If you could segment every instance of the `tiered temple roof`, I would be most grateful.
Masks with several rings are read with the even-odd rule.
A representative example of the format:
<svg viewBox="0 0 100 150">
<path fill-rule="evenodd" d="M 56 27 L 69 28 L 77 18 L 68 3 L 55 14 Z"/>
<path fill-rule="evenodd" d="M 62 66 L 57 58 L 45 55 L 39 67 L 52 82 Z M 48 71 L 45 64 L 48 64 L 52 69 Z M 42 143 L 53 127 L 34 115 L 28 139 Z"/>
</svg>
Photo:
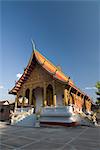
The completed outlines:
<svg viewBox="0 0 100 150">
<path fill-rule="evenodd" d="M 77 93 L 84 95 L 82 96 L 86 96 L 89 100 L 91 98 L 88 96 L 78 88 L 75 85 L 71 79 L 67 76 L 60 70 L 48 60 L 41 54 L 36 50 L 35 49 L 32 53 L 31 57 L 27 66 L 24 70 L 24 72 L 20 78 L 16 83 L 12 90 L 8 92 L 10 93 L 8 94 L 12 94 L 16 95 L 18 91 L 19 91 L 21 87 L 26 81 L 29 77 L 31 72 L 33 71 L 34 67 L 34 65 L 36 62 L 44 68 L 53 78 L 58 80 L 64 84 L 67 85 L 71 86 L 73 90 L 79 92 Z"/>
</svg>

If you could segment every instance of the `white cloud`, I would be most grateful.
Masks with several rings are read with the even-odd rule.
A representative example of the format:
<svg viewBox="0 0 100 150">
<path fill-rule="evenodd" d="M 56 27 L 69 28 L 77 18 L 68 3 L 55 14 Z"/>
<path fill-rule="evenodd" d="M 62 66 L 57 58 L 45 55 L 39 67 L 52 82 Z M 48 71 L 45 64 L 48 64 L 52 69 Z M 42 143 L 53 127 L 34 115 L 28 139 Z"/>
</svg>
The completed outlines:
<svg viewBox="0 0 100 150">
<path fill-rule="evenodd" d="M 21 72 L 20 74 L 19 72 L 16 76 L 18 79 L 22 76 Z"/>
<path fill-rule="evenodd" d="M 98 88 L 94 87 L 85 87 L 85 90 L 96 90 Z"/>
<path fill-rule="evenodd" d="M 0 89 L 3 89 L 4 88 L 3 85 L 0 85 Z"/>
</svg>

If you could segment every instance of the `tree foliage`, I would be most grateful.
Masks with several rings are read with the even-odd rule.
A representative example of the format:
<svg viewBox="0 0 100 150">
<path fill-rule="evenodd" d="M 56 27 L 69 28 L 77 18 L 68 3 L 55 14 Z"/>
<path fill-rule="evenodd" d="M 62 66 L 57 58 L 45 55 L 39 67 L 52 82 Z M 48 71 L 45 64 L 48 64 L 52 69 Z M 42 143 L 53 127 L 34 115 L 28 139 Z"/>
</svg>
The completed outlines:
<svg viewBox="0 0 100 150">
<path fill-rule="evenodd" d="M 96 93 L 97 97 L 96 104 L 100 104 L 100 81 L 98 81 L 95 86 L 96 86 L 97 90 Z"/>
</svg>

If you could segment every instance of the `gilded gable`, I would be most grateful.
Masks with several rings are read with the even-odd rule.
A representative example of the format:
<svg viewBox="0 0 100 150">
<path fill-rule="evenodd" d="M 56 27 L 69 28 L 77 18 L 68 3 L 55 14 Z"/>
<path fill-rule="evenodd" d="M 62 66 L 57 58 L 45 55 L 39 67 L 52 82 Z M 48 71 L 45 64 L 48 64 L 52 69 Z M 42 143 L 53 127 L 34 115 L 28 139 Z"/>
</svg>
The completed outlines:
<svg viewBox="0 0 100 150">
<path fill-rule="evenodd" d="M 50 76 L 40 65 L 39 66 L 37 63 L 35 67 L 31 73 L 29 78 L 26 82 L 26 84 L 29 83 L 33 83 L 33 84 L 37 82 L 48 81 L 52 80 Z"/>
</svg>

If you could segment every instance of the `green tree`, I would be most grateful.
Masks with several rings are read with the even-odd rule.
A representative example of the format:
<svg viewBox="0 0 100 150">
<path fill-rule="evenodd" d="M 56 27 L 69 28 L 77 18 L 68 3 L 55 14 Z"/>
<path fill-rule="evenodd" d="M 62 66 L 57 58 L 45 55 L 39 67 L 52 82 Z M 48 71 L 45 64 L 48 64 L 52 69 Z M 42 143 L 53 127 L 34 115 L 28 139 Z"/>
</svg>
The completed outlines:
<svg viewBox="0 0 100 150">
<path fill-rule="evenodd" d="M 99 80 L 96 84 L 97 91 L 96 92 L 97 97 L 96 104 L 100 104 L 100 82 Z"/>
</svg>

